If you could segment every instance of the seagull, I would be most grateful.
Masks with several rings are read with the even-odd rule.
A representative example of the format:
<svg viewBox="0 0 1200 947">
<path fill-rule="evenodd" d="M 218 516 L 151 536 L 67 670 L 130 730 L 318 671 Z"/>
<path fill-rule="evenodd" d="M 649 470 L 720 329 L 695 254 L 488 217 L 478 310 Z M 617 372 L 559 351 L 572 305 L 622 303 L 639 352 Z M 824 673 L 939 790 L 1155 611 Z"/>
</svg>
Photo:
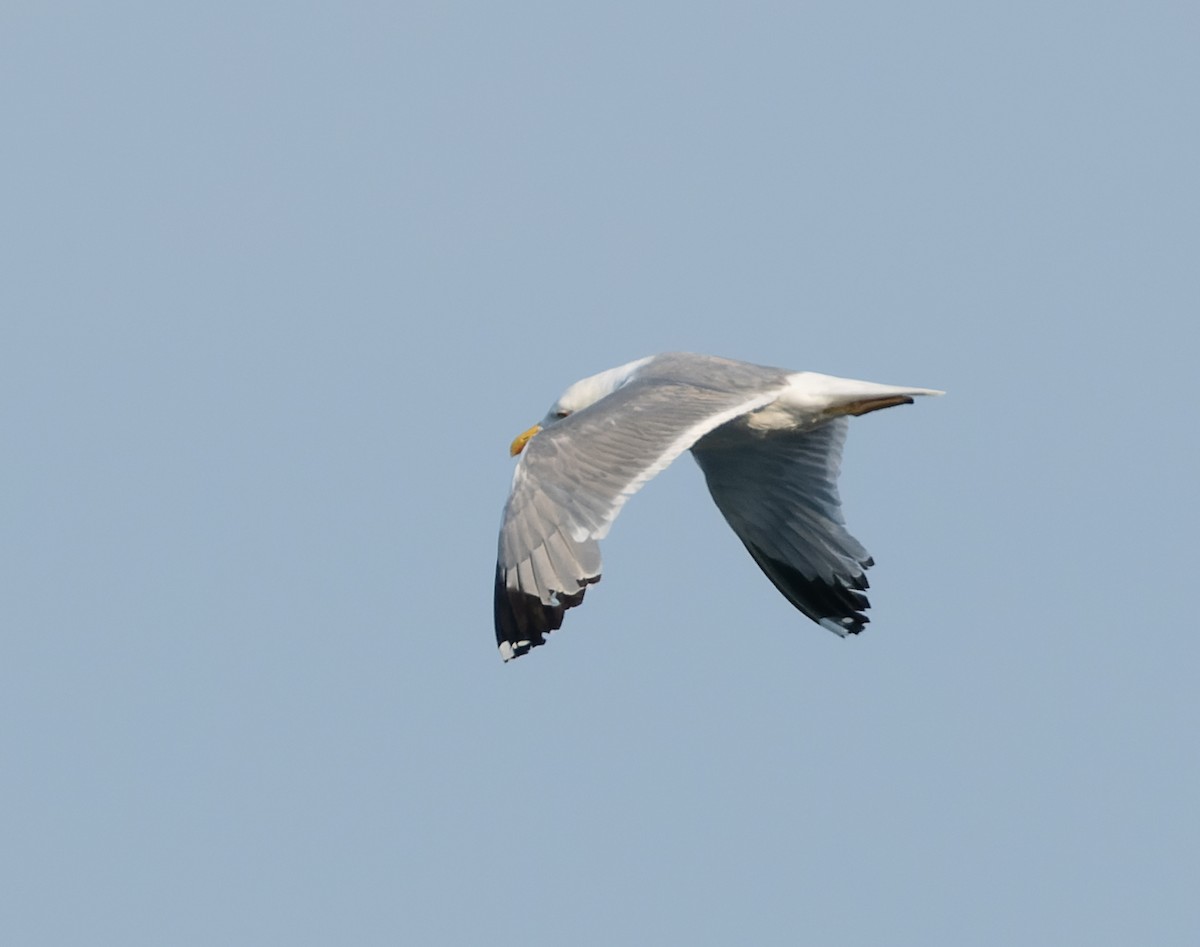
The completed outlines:
<svg viewBox="0 0 1200 947">
<path fill-rule="evenodd" d="M 601 579 L 600 544 L 628 498 L 687 449 L 702 469 L 715 504 L 761 569 L 787 600 L 808 618 L 840 636 L 860 633 L 867 622 L 866 569 L 875 563 L 866 550 L 846 529 L 836 484 L 849 417 L 913 402 L 914 397 L 940 395 L 943 391 L 878 384 L 805 371 L 796 372 L 701 354 L 667 353 L 636 360 L 577 381 L 562 394 L 541 421 L 514 439 L 509 453 L 518 459 L 500 530 L 495 583 L 495 631 L 501 658 L 507 662 L 544 643 L 546 634 L 561 627 L 565 611 L 581 604 L 587 587 Z"/>
</svg>

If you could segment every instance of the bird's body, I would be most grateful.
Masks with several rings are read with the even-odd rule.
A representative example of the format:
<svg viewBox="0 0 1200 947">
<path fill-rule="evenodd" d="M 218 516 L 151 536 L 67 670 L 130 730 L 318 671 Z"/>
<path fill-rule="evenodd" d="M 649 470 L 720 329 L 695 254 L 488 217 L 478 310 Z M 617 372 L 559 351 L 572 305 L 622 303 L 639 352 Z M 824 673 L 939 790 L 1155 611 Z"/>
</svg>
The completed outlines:
<svg viewBox="0 0 1200 947">
<path fill-rule="evenodd" d="M 705 355 L 670 353 L 642 359 L 586 378 L 567 389 L 542 421 L 512 443 L 518 462 L 500 533 L 495 592 L 495 626 L 501 656 L 507 661 L 543 643 L 545 634 L 560 627 L 565 610 L 581 603 L 586 587 L 600 579 L 599 542 L 630 495 L 689 448 L 705 475 L 713 500 L 761 568 L 788 600 L 810 618 L 840 635 L 858 633 L 866 623 L 866 569 L 873 563 L 865 549 L 845 530 L 836 483 L 848 417 L 912 401 L 914 396 L 941 394 L 935 390 L 888 386 L 808 372 L 793 372 Z"/>
</svg>

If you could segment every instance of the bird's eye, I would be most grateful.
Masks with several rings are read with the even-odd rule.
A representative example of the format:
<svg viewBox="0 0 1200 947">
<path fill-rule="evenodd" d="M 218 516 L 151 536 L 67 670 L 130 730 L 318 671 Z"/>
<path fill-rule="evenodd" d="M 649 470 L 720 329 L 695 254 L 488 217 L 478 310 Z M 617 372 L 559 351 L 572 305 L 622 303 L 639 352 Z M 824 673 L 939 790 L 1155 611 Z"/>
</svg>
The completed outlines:
<svg viewBox="0 0 1200 947">
<path fill-rule="evenodd" d="M 555 412 L 555 417 L 558 419 L 562 419 L 568 416 L 571 412 L 564 410 L 560 410 Z"/>
</svg>

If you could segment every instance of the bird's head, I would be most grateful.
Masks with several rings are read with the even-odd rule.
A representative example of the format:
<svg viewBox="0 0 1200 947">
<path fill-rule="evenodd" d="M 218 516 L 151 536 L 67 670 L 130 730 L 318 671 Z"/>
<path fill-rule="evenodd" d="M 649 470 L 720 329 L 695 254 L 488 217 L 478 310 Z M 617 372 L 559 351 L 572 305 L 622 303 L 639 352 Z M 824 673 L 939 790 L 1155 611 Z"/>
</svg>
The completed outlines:
<svg viewBox="0 0 1200 947">
<path fill-rule="evenodd" d="M 563 392 L 540 422 L 519 435 L 510 445 L 510 455 L 515 456 L 521 453 L 531 439 L 541 431 L 560 423 L 572 415 L 589 407 L 630 381 L 638 369 L 651 359 L 643 358 L 612 369 L 607 370 L 574 383 Z"/>
</svg>

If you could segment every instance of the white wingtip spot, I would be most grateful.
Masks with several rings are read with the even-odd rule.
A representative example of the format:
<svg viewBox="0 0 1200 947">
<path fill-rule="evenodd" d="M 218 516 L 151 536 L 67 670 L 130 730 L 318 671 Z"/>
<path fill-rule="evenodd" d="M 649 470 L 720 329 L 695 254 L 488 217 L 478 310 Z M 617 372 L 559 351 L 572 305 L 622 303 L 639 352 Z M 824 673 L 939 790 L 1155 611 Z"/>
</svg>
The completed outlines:
<svg viewBox="0 0 1200 947">
<path fill-rule="evenodd" d="M 529 641 L 520 641 L 515 644 L 506 641 L 499 644 L 499 650 L 501 658 L 504 662 L 508 662 L 517 656 L 517 649 L 525 648 L 529 646 Z"/>
<path fill-rule="evenodd" d="M 821 618 L 818 623 L 821 626 L 841 637 L 848 637 L 849 631 L 847 627 L 834 619 L 830 618 Z M 843 620 L 848 624 L 853 620 L 848 618 Z"/>
</svg>

